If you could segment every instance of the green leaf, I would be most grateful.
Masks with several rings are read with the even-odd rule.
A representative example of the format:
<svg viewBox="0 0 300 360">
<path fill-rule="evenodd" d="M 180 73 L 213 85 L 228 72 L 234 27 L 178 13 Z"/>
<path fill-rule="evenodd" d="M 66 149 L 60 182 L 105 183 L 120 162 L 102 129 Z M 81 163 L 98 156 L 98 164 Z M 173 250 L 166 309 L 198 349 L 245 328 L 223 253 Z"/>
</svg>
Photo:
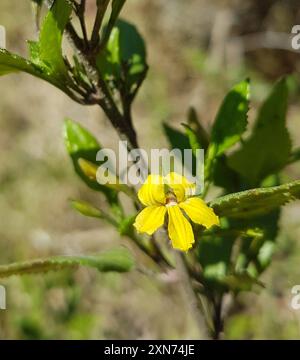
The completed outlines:
<svg viewBox="0 0 300 360">
<path fill-rule="evenodd" d="M 27 60 L 15 54 L 13 54 L 8 51 L 4 49 L 0 49 L 0 76 L 21 71 L 27 73 L 51 83 L 55 86 L 65 91 L 66 89 L 64 85 L 46 73 L 43 72 L 43 70 L 30 61 Z"/>
<path fill-rule="evenodd" d="M 202 148 L 206 151 L 209 145 L 209 137 L 206 131 L 199 120 L 196 111 L 193 107 L 190 107 L 188 111 L 187 119 L 187 123 L 188 125 L 193 131 L 196 135 L 201 148 Z"/>
<path fill-rule="evenodd" d="M 66 0 L 56 0 L 47 14 L 42 24 L 38 43 L 36 45 L 39 55 L 39 62 L 44 63 L 51 75 L 56 77 L 63 76 L 68 79 L 67 70 L 62 53 L 62 43 L 63 33 L 72 12 L 72 5 Z"/>
<path fill-rule="evenodd" d="M 120 182 L 120 179 L 113 173 L 109 171 L 107 177 L 112 179 L 113 181 L 112 182 L 108 182 L 104 185 L 106 189 L 111 189 L 117 192 L 122 192 L 124 193 L 133 199 L 133 200 L 138 202 L 138 198 L 137 198 L 135 190 L 127 185 Z M 77 161 L 79 167 L 83 174 L 90 180 L 96 183 L 97 181 L 97 175 L 98 165 L 95 164 L 87 160 L 80 158 Z"/>
<path fill-rule="evenodd" d="M 211 133 L 211 140 L 208 152 L 208 158 L 210 158 L 221 155 L 228 149 L 240 140 L 241 136 L 246 129 L 247 125 L 247 114 L 249 107 L 249 99 L 250 93 L 249 84 L 249 80 L 245 80 L 232 88 L 225 98 L 217 114 Z"/>
<path fill-rule="evenodd" d="M 33 41 L 29 40 L 27 41 L 29 50 L 30 58 L 31 62 L 36 65 L 42 69 L 45 65 L 40 61 L 39 54 L 39 44 L 37 41 Z"/>
<path fill-rule="evenodd" d="M 288 162 L 291 150 L 291 142 L 290 137 L 285 125 L 287 106 L 288 91 L 285 78 L 275 85 L 271 93 L 263 104 L 259 112 L 252 135 L 242 146 L 241 149 L 236 152 L 227 160 L 230 167 L 242 176 L 245 182 L 249 183 L 251 187 L 256 186 L 267 176 L 277 172 Z"/>
<path fill-rule="evenodd" d="M 73 79 L 69 76 L 67 67 L 62 54 L 62 40 L 64 29 L 69 19 L 71 12 L 71 4 L 66 0 L 56 0 L 47 14 L 44 20 L 38 42 L 33 41 L 29 41 L 30 61 L 0 48 L 0 76 L 15 72 L 22 71 L 44 80 L 52 84 L 64 92 L 75 101 L 81 101 L 76 92 L 78 89 Z"/>
<path fill-rule="evenodd" d="M 184 157 L 184 150 L 187 149 L 191 149 L 190 140 L 189 142 L 189 137 L 180 131 L 172 127 L 165 123 L 163 123 L 163 129 L 166 136 L 171 146 L 171 149 L 179 149 L 181 152 L 181 159 L 183 163 Z M 192 169 L 187 169 L 190 171 L 194 174 L 195 172 L 196 166 L 196 161 L 194 156 L 193 155 L 193 160 Z M 186 167 L 186 164 L 182 164 L 185 165 Z"/>
<path fill-rule="evenodd" d="M 103 78 L 108 82 L 113 81 L 115 86 L 119 89 L 123 97 L 126 96 L 135 94 L 137 90 L 144 78 L 147 70 L 146 55 L 146 51 L 144 42 L 136 27 L 129 23 L 122 20 L 118 20 L 110 35 L 106 48 L 100 52 L 97 58 L 97 66 Z"/>
<path fill-rule="evenodd" d="M 196 156 L 196 152 L 198 149 L 202 149 L 200 144 L 199 139 L 195 131 L 188 125 L 183 123 L 182 126 L 185 128 L 185 132 L 189 140 L 190 147 L 192 150 L 194 155 Z"/>
<path fill-rule="evenodd" d="M 227 161 L 227 156 L 224 154 L 219 157 L 215 161 L 213 169 L 212 168 L 211 178 L 214 185 L 222 188 L 225 189 L 226 193 L 230 193 L 232 192 L 239 191 L 240 189 L 240 182 L 239 175 L 232 169 L 228 166 Z"/>
<path fill-rule="evenodd" d="M 115 220 L 115 218 L 108 214 L 97 208 L 91 204 L 85 201 L 79 200 L 72 200 L 71 203 L 72 207 L 81 214 L 88 217 L 96 218 L 104 220 L 115 227 L 119 227 L 119 223 Z M 116 214 L 116 215 L 120 215 L 120 209 Z"/>
<path fill-rule="evenodd" d="M 222 279 L 228 274 L 230 270 L 230 266 L 231 256 L 233 245 L 235 241 L 235 236 L 228 234 L 224 234 L 221 236 L 211 234 L 211 236 L 202 236 L 199 241 L 197 251 L 198 255 L 198 259 L 203 269 L 203 276 L 207 286 L 212 286 L 213 289 L 217 289 L 219 287 L 223 289 Z"/>
<path fill-rule="evenodd" d="M 99 272 L 107 272 L 111 271 L 120 272 L 127 272 L 133 269 L 134 265 L 134 261 L 132 256 L 128 250 L 123 248 L 110 250 L 97 255 L 89 256 L 59 256 L 43 259 L 38 259 L 24 262 L 14 263 L 7 265 L 0 265 L 0 278 L 8 277 L 14 275 L 19 275 L 39 273 L 44 273 L 50 271 L 56 271 L 71 268 L 76 268 L 79 266 L 84 266 L 96 268 Z"/>
<path fill-rule="evenodd" d="M 73 208 L 75 209 L 80 213 L 85 216 L 90 217 L 98 218 L 102 219 L 103 218 L 103 214 L 101 210 L 95 207 L 87 202 L 79 200 L 72 200 L 71 203 Z"/>
<path fill-rule="evenodd" d="M 244 291 L 250 291 L 254 285 L 257 285 L 261 287 L 264 287 L 263 283 L 258 280 L 250 275 L 249 273 L 245 272 L 241 273 L 236 273 L 225 276 L 223 280 L 221 281 L 226 285 L 227 285 L 230 290 L 235 292 Z"/>
<path fill-rule="evenodd" d="M 73 92 L 61 78 L 55 77 L 50 74 L 46 71 L 44 67 L 38 66 L 38 60 L 34 63 L 8 51 L 4 49 L 0 49 L 0 76 L 9 74 L 11 73 L 24 72 L 46 81 L 51 84 L 58 88 L 64 92 L 69 96 L 75 100 Z M 33 47 L 34 41 L 29 45 Z"/>
<path fill-rule="evenodd" d="M 257 277 L 270 264 L 272 257 L 272 252 L 270 251 L 266 252 L 265 249 L 275 249 L 275 243 L 279 229 L 279 224 L 281 209 L 279 208 L 273 210 L 267 214 L 261 216 L 244 219 L 239 218 L 237 219 L 230 219 L 230 226 L 235 229 L 244 229 L 248 227 L 253 229 L 256 231 L 252 232 L 253 237 L 243 237 L 242 239 L 241 246 L 235 267 L 236 271 L 247 271 L 252 274 L 252 276 Z M 275 175 L 268 178 L 264 183 L 265 186 L 276 186 L 280 185 L 278 176 Z M 260 229 L 261 234 L 255 230 L 256 229 Z"/>
<path fill-rule="evenodd" d="M 81 168 L 79 163 L 80 159 L 84 159 L 98 166 L 100 165 L 96 162 L 96 158 L 98 151 L 102 148 L 98 142 L 93 135 L 92 135 L 84 128 L 77 123 L 67 118 L 64 123 L 64 138 L 66 147 L 68 152 L 71 157 L 75 171 L 86 184 L 91 188 L 98 191 L 103 192 L 111 203 L 117 201 L 117 193 L 113 190 L 108 188 L 103 185 L 98 184 L 95 180 L 90 178 Z"/>
<path fill-rule="evenodd" d="M 260 273 L 264 270 L 270 265 L 275 248 L 275 244 L 274 241 L 268 240 L 267 242 L 266 240 L 259 250 L 256 263 L 257 267 L 257 271 Z"/>
<path fill-rule="evenodd" d="M 101 47 L 103 48 L 109 40 L 112 30 L 124 5 L 126 1 L 127 0 L 112 0 L 112 9 L 111 14 L 109 19 L 108 24 L 106 28 L 103 36 L 103 40 L 101 42 Z"/>
<path fill-rule="evenodd" d="M 246 218 L 266 214 L 296 198 L 300 199 L 300 179 L 283 185 L 265 188 L 257 188 L 227 195 L 210 202 L 210 205 L 220 217 L 221 216 L 236 218 Z"/>
<path fill-rule="evenodd" d="M 280 210 L 277 209 L 265 215 L 257 217 L 253 217 L 246 219 L 235 219 L 230 221 L 231 226 L 236 229 L 243 229 L 246 227 L 251 226 L 254 228 L 260 229 L 261 234 L 254 232 L 252 237 L 242 237 L 241 242 L 241 247 L 237 258 L 235 267 L 236 271 L 248 271 L 253 277 L 257 277 L 271 262 L 273 251 L 275 248 L 275 242 L 279 228 L 278 224 L 280 217 Z M 265 252 L 266 247 L 273 250 Z"/>
<path fill-rule="evenodd" d="M 88 156 L 88 160 L 95 163 L 97 152 L 101 149 L 100 145 L 94 136 L 90 134 L 90 132 L 77 123 L 69 119 L 66 119 L 64 125 L 64 136 L 67 149 L 70 155 L 78 154 L 78 152 L 82 152 Z M 83 158 L 87 158 L 84 155 Z"/>
<path fill-rule="evenodd" d="M 132 237 L 134 232 L 133 222 L 134 223 L 136 216 L 137 215 L 132 215 L 123 219 L 120 223 L 118 229 L 119 233 L 123 236 L 127 236 Z"/>
<path fill-rule="evenodd" d="M 26 72 L 35 76 L 40 77 L 41 73 L 39 69 L 36 67 L 29 61 L 17 55 L 11 53 L 4 49 L 0 49 L 0 76 L 5 75 L 11 73 L 22 71 Z"/>
<path fill-rule="evenodd" d="M 189 139 L 185 134 L 178 130 L 170 126 L 167 123 L 163 123 L 163 129 L 168 140 L 173 150 L 174 149 L 176 148 L 182 150 L 186 149 L 191 149 L 189 141 Z"/>
</svg>

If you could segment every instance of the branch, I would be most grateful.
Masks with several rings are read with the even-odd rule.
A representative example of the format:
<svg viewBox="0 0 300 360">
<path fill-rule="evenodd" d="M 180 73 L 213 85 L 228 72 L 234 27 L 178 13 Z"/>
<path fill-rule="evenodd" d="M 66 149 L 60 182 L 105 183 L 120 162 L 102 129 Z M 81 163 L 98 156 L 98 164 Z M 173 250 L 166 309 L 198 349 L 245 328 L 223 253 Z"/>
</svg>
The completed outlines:
<svg viewBox="0 0 300 360">
<path fill-rule="evenodd" d="M 97 3 L 97 11 L 96 15 L 90 43 L 90 47 L 94 52 L 97 49 L 99 44 L 100 38 L 99 34 L 103 20 L 104 16 L 110 0 L 103 0 Z"/>
<path fill-rule="evenodd" d="M 131 125 L 126 122 L 116 105 L 104 80 L 100 77 L 95 65 L 95 58 L 86 52 L 82 41 L 76 32 L 70 21 L 66 27 L 66 33 L 69 39 L 69 40 L 77 54 L 83 64 L 96 91 L 90 94 L 90 98 L 86 100 L 90 104 L 98 104 L 103 110 L 118 133 L 120 138 L 128 142 L 128 151 L 138 147 L 135 131 Z"/>
<path fill-rule="evenodd" d="M 76 13 L 80 22 L 80 24 L 83 36 L 85 46 L 88 50 L 89 46 L 89 44 L 86 27 L 84 15 L 85 15 L 86 1 L 87 0 L 81 0 L 81 1 L 78 7 L 77 6 L 77 11 Z"/>
<path fill-rule="evenodd" d="M 175 250 L 176 263 L 178 271 L 179 271 L 187 300 L 187 302 L 191 308 L 191 312 L 193 316 L 196 321 L 200 335 L 202 339 L 208 339 L 210 338 L 205 318 L 203 314 L 203 310 L 199 299 L 194 289 L 185 260 L 184 259 L 184 255 Z"/>
</svg>

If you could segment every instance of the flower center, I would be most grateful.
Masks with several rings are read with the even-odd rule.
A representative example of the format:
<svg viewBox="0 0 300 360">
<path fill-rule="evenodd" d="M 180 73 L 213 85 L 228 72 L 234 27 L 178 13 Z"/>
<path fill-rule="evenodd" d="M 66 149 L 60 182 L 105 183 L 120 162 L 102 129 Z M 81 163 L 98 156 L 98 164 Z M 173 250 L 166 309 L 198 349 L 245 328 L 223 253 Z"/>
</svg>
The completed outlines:
<svg viewBox="0 0 300 360">
<path fill-rule="evenodd" d="M 168 192 L 166 195 L 166 205 L 167 207 L 174 206 L 178 204 L 176 196 L 173 192 Z"/>
</svg>

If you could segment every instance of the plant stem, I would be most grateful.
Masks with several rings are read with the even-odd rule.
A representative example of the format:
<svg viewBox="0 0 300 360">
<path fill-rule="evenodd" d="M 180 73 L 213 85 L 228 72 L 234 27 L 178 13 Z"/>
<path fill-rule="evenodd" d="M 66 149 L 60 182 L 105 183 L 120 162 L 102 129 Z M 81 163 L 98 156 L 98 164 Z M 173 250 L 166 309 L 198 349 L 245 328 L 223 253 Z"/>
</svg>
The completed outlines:
<svg viewBox="0 0 300 360">
<path fill-rule="evenodd" d="M 103 20 L 106 10 L 110 0 L 103 0 L 97 4 L 97 11 L 96 15 L 90 43 L 90 47 L 94 53 L 95 51 L 96 53 L 100 39 L 99 34 Z"/>
<path fill-rule="evenodd" d="M 113 126 L 117 132 L 121 140 L 125 140 L 127 143 L 128 151 L 139 148 L 136 134 L 132 120 L 131 107 L 133 99 L 147 72 L 147 68 L 145 71 L 133 94 L 128 98 L 123 94 L 122 98 L 123 114 L 119 109 L 106 83 L 97 69 L 96 58 L 99 47 L 99 32 L 103 19 L 104 14 L 110 0 L 102 0 L 98 5 L 94 26 L 92 33 L 91 42 L 88 41 L 85 29 L 84 13 L 86 1 L 82 0 L 78 6 L 76 14 L 79 18 L 83 32 L 83 40 L 79 37 L 71 22 L 66 25 L 66 32 L 71 43 L 78 57 L 85 68 L 91 83 L 95 91 L 90 94 L 91 99 L 87 99 L 87 102 L 97 104 L 101 107 Z M 139 248 L 165 269 L 166 268 L 172 268 L 172 266 L 165 257 L 160 248 L 154 240 L 151 250 L 147 249 L 136 237 L 131 237 Z M 148 165 L 140 152 L 140 157 L 144 167 L 148 167 Z"/>
<path fill-rule="evenodd" d="M 105 82 L 100 76 L 96 68 L 95 60 L 94 56 L 92 56 L 84 49 L 84 45 L 71 23 L 69 23 L 66 28 L 67 33 L 70 41 L 73 45 L 78 56 L 84 65 L 92 83 L 97 92 L 91 95 L 96 103 L 101 107 L 111 122 L 113 126 L 119 135 L 120 139 L 128 141 L 128 149 L 129 151 L 138 147 L 137 139 L 135 131 L 132 125 L 126 122 L 115 103 Z"/>
<path fill-rule="evenodd" d="M 77 15 L 80 22 L 80 24 L 84 41 L 85 47 L 87 49 L 89 48 L 89 44 L 86 27 L 84 15 L 85 15 L 86 1 L 87 0 L 81 0 L 81 1 L 78 7 L 77 8 Z"/>
<path fill-rule="evenodd" d="M 207 323 L 204 316 L 202 306 L 195 290 L 192 283 L 186 263 L 184 259 L 184 255 L 175 250 L 176 261 L 178 272 L 180 273 L 182 284 L 184 288 L 184 293 L 185 293 L 188 305 L 190 306 L 191 312 L 196 322 L 200 335 L 201 339 L 210 339 L 209 332 L 207 327 Z"/>
<path fill-rule="evenodd" d="M 221 295 L 219 299 L 212 299 L 214 310 L 213 322 L 214 324 L 213 336 L 212 336 L 214 340 L 219 340 L 220 338 L 220 336 L 223 330 L 222 308 L 223 296 L 224 295 Z"/>
</svg>

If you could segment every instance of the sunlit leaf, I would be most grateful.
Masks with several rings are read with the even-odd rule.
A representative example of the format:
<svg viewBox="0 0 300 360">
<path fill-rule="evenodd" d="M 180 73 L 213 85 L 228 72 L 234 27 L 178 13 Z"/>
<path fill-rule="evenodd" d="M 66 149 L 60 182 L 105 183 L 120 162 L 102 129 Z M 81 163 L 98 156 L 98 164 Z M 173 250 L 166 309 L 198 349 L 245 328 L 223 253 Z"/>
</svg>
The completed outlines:
<svg viewBox="0 0 300 360">
<path fill-rule="evenodd" d="M 62 43 L 63 33 L 71 14 L 72 8 L 71 4 L 66 0 L 56 0 L 48 12 L 42 24 L 39 39 L 39 41 L 36 46 L 38 49 L 39 57 L 39 61 L 44 63 L 48 68 L 51 75 L 56 77 L 59 76 L 63 76 L 67 77 L 67 71 L 62 52 Z"/>
<path fill-rule="evenodd" d="M 102 47 L 108 42 L 113 28 L 125 3 L 127 1 L 125 0 L 112 0 L 111 13 L 108 23 L 103 36 L 103 40 L 101 42 L 101 47 Z"/>
<path fill-rule="evenodd" d="M 286 119 L 288 91 L 285 79 L 283 79 L 276 84 L 271 93 L 263 104 L 259 112 L 252 135 L 242 146 L 241 149 L 234 153 L 228 160 L 230 167 L 242 176 L 245 182 L 248 182 L 252 187 L 258 185 L 265 177 L 278 171 L 288 162 L 291 151 L 291 140 L 285 124 Z"/>
<path fill-rule="evenodd" d="M 103 218 L 103 214 L 101 210 L 95 207 L 87 202 L 79 200 L 72 200 L 71 203 L 73 208 L 75 209 L 80 213 L 85 216 L 90 217 L 98 218 L 102 219 Z"/>
<path fill-rule="evenodd" d="M 132 101 L 131 97 L 135 94 L 141 82 L 144 78 L 147 70 L 146 57 L 146 51 L 144 41 L 134 25 L 122 20 L 118 20 L 111 32 L 105 49 L 101 50 L 97 58 L 97 66 L 102 76 L 107 82 L 112 81 L 114 86 L 118 88 L 122 96 L 129 96 L 128 101 Z"/>
<path fill-rule="evenodd" d="M 198 256 L 198 260 L 203 268 L 203 275 L 205 283 L 208 287 L 219 288 L 221 291 L 224 287 L 222 281 L 227 274 L 229 273 L 230 269 L 230 264 L 231 256 L 233 245 L 237 236 L 229 234 L 220 236 L 211 234 L 213 235 L 200 237 L 197 249 Z"/>
<path fill-rule="evenodd" d="M 45 72 L 35 64 L 30 61 L 23 58 L 4 49 L 0 49 L 0 76 L 21 71 L 42 79 L 43 79 L 66 92 L 66 88 L 64 84 Z"/>
<path fill-rule="evenodd" d="M 210 145 L 208 152 L 208 157 L 218 156 L 222 154 L 233 145 L 240 140 L 241 136 L 246 129 L 247 125 L 247 114 L 249 107 L 249 95 L 250 97 L 249 81 L 246 80 L 233 87 L 224 99 L 218 112 L 212 128 Z"/>
<path fill-rule="evenodd" d="M 209 202 L 219 216 L 223 216 L 237 218 L 244 218 L 246 219 L 252 216 L 256 216 L 266 214 L 296 198 L 300 198 L 300 181 L 298 180 L 282 185 L 273 187 L 252 189 L 241 192 L 230 194 Z"/>
<path fill-rule="evenodd" d="M 135 220 L 136 216 L 137 215 L 131 215 L 133 216 L 129 216 L 122 220 L 119 225 L 118 230 L 121 236 L 122 235 L 132 236 L 132 235 L 134 232 L 133 224 Z"/>
<path fill-rule="evenodd" d="M 80 159 L 84 159 L 97 166 L 101 165 L 96 162 L 96 157 L 98 152 L 101 148 L 101 146 L 93 135 L 79 124 L 67 118 L 64 123 L 64 138 L 66 147 L 68 152 L 71 157 L 75 171 L 86 184 L 91 188 L 95 190 L 103 192 L 111 202 L 116 201 L 116 192 L 111 189 L 109 189 L 103 185 L 100 185 L 95 179 L 91 179 L 89 175 L 84 172 L 79 163 Z"/>
</svg>

